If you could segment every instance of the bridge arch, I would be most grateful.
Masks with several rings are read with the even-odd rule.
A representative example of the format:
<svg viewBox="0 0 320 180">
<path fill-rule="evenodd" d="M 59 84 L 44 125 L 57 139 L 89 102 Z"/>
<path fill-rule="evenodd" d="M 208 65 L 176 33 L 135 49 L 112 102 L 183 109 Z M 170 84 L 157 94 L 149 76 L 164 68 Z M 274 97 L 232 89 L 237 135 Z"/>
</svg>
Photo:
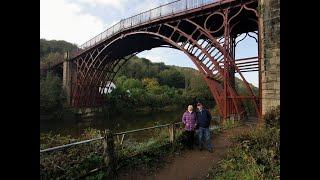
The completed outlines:
<svg viewBox="0 0 320 180">
<path fill-rule="evenodd" d="M 230 69 L 239 73 L 247 89 L 251 94 L 258 115 L 259 112 L 256 98 L 241 72 L 237 66 L 230 50 L 231 43 L 230 28 L 230 21 L 245 10 L 252 11 L 244 6 L 230 18 L 228 18 L 228 9 L 215 14 L 223 15 L 223 25 L 218 26 L 218 30 L 214 30 L 216 34 L 212 34 L 212 30 L 208 30 L 207 21 L 213 14 L 208 14 L 205 20 L 205 25 L 188 18 L 181 19 L 154 25 L 126 32 L 121 34 L 108 43 L 103 43 L 87 52 L 77 57 L 74 62 L 76 64 L 77 70 L 74 85 L 72 89 L 72 105 L 78 107 L 86 107 L 99 106 L 103 103 L 102 92 L 98 90 L 104 88 L 107 82 L 112 81 L 115 76 L 123 64 L 129 59 L 128 57 L 135 55 L 140 52 L 157 47 L 166 47 L 178 49 L 187 55 L 192 61 L 203 75 L 203 77 L 209 88 L 219 108 L 221 116 L 226 118 L 233 114 L 241 116 L 245 115 L 245 111 L 242 102 L 230 80 L 231 78 L 229 72 Z M 124 44 L 134 42 L 139 42 L 140 47 L 129 46 Z M 221 37 L 215 37 L 218 33 Z"/>
</svg>

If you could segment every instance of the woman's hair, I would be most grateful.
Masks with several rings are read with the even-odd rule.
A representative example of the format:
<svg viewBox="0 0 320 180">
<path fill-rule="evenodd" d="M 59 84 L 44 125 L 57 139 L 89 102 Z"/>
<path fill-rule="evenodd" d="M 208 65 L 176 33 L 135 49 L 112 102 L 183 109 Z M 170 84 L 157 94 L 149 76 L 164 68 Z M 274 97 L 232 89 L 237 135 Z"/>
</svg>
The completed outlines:
<svg viewBox="0 0 320 180">
<path fill-rule="evenodd" d="M 193 110 L 193 106 L 192 105 L 188 105 L 187 109 L 192 108 Z"/>
</svg>

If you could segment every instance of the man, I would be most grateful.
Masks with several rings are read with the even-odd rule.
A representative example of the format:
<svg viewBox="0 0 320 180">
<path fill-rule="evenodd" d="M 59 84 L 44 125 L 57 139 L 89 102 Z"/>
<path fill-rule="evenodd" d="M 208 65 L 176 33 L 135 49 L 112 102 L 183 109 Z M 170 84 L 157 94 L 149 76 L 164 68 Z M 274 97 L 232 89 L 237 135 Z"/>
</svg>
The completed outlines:
<svg viewBox="0 0 320 180">
<path fill-rule="evenodd" d="M 196 113 L 197 117 L 197 123 L 199 127 L 199 149 L 202 150 L 203 146 L 203 137 L 205 138 L 205 142 L 207 145 L 208 150 L 209 152 L 213 152 L 213 147 L 210 136 L 210 132 L 209 128 L 212 117 L 210 113 L 207 109 L 204 109 L 202 103 L 197 103 L 198 112 Z"/>
<path fill-rule="evenodd" d="M 193 149 L 194 139 L 194 135 L 196 124 L 196 114 L 193 110 L 193 106 L 191 105 L 189 105 L 186 112 L 185 111 L 182 117 L 182 121 L 185 125 L 185 129 L 187 138 L 187 146 L 190 148 L 188 149 Z"/>
</svg>

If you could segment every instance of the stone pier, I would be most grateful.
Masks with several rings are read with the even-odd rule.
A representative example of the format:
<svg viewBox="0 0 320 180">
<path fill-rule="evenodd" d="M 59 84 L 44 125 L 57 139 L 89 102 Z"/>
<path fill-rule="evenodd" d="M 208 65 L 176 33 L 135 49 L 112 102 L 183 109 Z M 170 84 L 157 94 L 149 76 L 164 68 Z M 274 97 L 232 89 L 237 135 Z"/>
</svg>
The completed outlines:
<svg viewBox="0 0 320 180">
<path fill-rule="evenodd" d="M 65 91 L 67 96 L 67 101 L 69 105 L 71 102 L 71 92 L 72 80 L 75 73 L 75 69 L 74 64 L 70 61 L 69 60 L 69 52 L 65 53 L 64 58 L 65 59 L 63 63 L 63 86 L 62 84 L 64 91 Z"/>
<path fill-rule="evenodd" d="M 260 69 L 261 77 L 261 83 L 260 83 L 262 102 L 262 117 L 269 110 L 273 107 L 280 105 L 280 0 L 259 0 L 260 27 L 260 34 L 261 70 Z"/>
</svg>

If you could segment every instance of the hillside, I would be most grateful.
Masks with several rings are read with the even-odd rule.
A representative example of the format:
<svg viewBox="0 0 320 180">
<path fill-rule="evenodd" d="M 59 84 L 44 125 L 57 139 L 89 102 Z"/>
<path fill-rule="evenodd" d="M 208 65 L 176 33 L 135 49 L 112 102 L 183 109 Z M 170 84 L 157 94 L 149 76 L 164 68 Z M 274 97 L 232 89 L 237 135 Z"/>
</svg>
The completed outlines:
<svg viewBox="0 0 320 180">
<path fill-rule="evenodd" d="M 77 47 L 77 46 L 68 42 L 60 40 L 50 40 L 40 39 L 40 61 L 44 60 L 48 55 L 52 53 L 52 54 L 57 53 L 63 53 L 67 51 L 71 51 L 76 49 Z"/>
<path fill-rule="evenodd" d="M 199 71 L 195 69 L 188 67 L 182 67 L 171 65 L 166 65 L 163 63 L 154 63 L 147 59 L 135 56 L 123 66 L 118 75 L 119 76 L 124 75 L 131 78 L 140 79 L 140 80 L 145 77 L 153 78 L 157 78 L 160 84 L 164 85 L 164 84 L 168 85 L 172 87 L 181 88 L 185 88 L 187 89 L 195 83 L 199 83 L 199 90 L 203 91 L 204 89 L 208 89 L 205 83 Z M 242 92 L 246 90 L 242 82 L 242 80 L 236 77 L 236 87 Z M 251 84 L 250 83 L 250 87 L 251 87 L 255 93 L 258 93 L 258 88 Z"/>
</svg>

